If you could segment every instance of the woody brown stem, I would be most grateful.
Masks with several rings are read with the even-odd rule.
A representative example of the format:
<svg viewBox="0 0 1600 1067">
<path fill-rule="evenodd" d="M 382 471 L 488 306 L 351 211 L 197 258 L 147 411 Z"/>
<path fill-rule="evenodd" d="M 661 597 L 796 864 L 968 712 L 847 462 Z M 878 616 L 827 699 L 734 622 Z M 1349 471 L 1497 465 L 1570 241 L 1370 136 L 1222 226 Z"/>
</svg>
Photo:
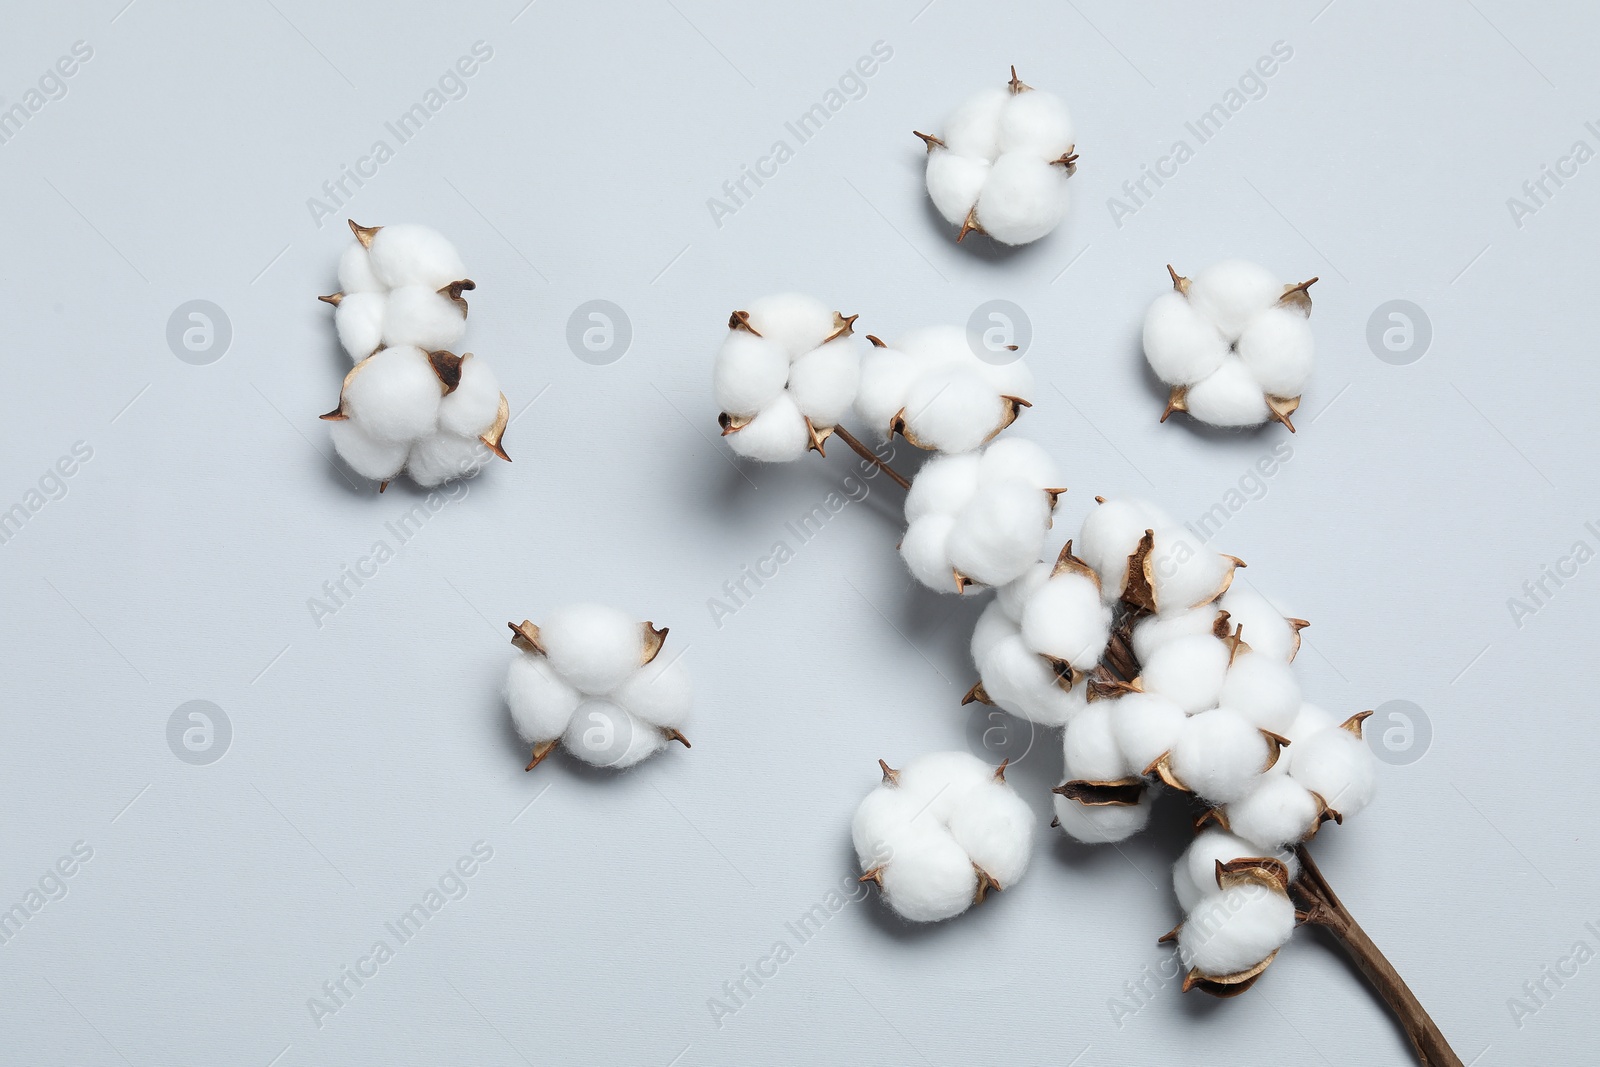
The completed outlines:
<svg viewBox="0 0 1600 1067">
<path fill-rule="evenodd" d="M 833 432 L 861 457 L 875 465 L 886 474 L 903 489 L 910 490 L 910 482 L 892 468 L 842 426 L 834 426 Z"/>
<path fill-rule="evenodd" d="M 1306 921 L 1325 927 L 1351 958 L 1368 982 L 1396 1016 L 1412 1044 L 1420 1063 L 1427 1067 L 1462 1067 L 1462 1063 L 1432 1019 L 1395 969 L 1342 903 L 1317 866 L 1303 843 L 1295 849 L 1303 869 L 1301 876 L 1293 885 L 1306 914 Z"/>
</svg>

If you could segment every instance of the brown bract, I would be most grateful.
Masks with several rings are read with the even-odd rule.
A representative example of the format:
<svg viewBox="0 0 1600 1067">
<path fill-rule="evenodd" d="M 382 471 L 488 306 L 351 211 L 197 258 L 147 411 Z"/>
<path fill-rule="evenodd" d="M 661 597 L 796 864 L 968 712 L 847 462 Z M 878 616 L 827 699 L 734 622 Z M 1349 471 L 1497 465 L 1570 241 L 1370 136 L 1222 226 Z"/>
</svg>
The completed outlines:
<svg viewBox="0 0 1600 1067">
<path fill-rule="evenodd" d="M 346 219 L 349 227 L 356 238 L 364 248 L 370 249 L 374 238 L 382 228 L 381 226 L 371 227 L 360 226 L 351 219 Z"/>
<path fill-rule="evenodd" d="M 1022 409 L 1032 407 L 1031 402 L 1021 397 L 1002 394 L 1000 398 L 1002 402 L 1002 412 L 998 424 L 983 439 L 982 444 L 986 444 L 1017 420 Z M 891 419 L 888 430 L 888 436 L 898 434 L 915 447 L 927 451 L 937 451 L 939 446 L 921 441 L 908 429 L 906 418 L 906 409 L 902 408 Z M 1052 507 L 1056 497 L 1066 489 L 1045 491 L 1052 493 Z"/>
<path fill-rule="evenodd" d="M 1140 611 L 1154 613 L 1160 611 L 1164 605 L 1159 604 L 1154 581 L 1155 561 L 1153 557 L 1154 531 L 1147 529 L 1128 558 L 1127 573 L 1121 598 L 1123 602 Z M 1231 564 L 1216 590 L 1198 603 L 1184 606 L 1192 608 L 1215 602 L 1230 589 L 1236 569 L 1247 565 L 1236 557 L 1223 555 Z"/>
<path fill-rule="evenodd" d="M 1114 780 L 1070 780 L 1053 788 L 1052 792 L 1089 807 L 1104 806 L 1135 806 L 1141 801 L 1148 787 L 1148 782 L 1140 776 L 1130 776 Z"/>
</svg>

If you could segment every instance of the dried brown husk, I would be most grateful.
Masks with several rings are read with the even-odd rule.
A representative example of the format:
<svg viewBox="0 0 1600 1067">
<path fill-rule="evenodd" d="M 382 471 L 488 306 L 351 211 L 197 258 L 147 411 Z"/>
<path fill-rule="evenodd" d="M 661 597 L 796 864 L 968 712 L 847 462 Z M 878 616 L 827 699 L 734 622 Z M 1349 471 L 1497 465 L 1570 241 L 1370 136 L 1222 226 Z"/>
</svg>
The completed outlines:
<svg viewBox="0 0 1600 1067">
<path fill-rule="evenodd" d="M 1113 780 L 1070 780 L 1053 788 L 1052 792 L 1088 807 L 1109 806 L 1135 806 L 1140 803 L 1148 788 L 1149 784 L 1147 780 L 1137 775 Z"/>
</svg>

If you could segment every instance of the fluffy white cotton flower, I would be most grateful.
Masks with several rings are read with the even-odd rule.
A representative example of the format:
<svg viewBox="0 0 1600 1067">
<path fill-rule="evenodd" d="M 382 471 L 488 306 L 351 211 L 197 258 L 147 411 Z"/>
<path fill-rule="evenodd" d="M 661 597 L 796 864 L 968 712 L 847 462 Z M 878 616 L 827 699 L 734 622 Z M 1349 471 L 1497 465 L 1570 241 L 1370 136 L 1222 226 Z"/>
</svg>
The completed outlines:
<svg viewBox="0 0 1600 1067">
<path fill-rule="evenodd" d="M 1217 603 L 1217 607 L 1228 613 L 1230 623 L 1242 628 L 1242 636 L 1256 653 L 1289 662 L 1295 658 L 1300 646 L 1300 630 L 1309 625 L 1305 620 L 1284 617 L 1256 591 L 1242 584 L 1233 584 Z"/>
<path fill-rule="evenodd" d="M 980 344 L 975 346 L 964 327 L 936 326 L 911 331 L 891 346 L 869 336 L 873 346 L 863 359 L 856 409 L 863 421 L 885 437 L 897 431 L 916 447 L 948 453 L 968 452 L 978 448 L 1015 420 L 1021 408 L 1028 406 L 1035 386 L 1032 373 L 1021 359 L 997 365 L 979 357 Z"/>
<path fill-rule="evenodd" d="M 462 292 L 475 288 L 452 244 L 435 230 L 417 225 L 362 227 L 350 222 L 356 240 L 342 253 L 338 273 L 342 291 L 320 298 L 335 306 L 335 324 L 342 344 L 357 363 L 345 376 L 338 407 L 321 418 L 335 422 L 331 435 L 335 450 L 355 472 L 380 482 L 380 490 L 404 469 L 419 486 L 430 487 L 454 478 L 472 476 L 494 456 L 509 460 L 501 445 L 510 410 L 493 371 L 479 358 L 447 351 L 464 333 L 468 308 Z"/>
<path fill-rule="evenodd" d="M 1026 642 L 1017 618 L 1009 614 L 1001 598 L 997 597 L 985 608 L 974 630 L 971 646 L 974 663 L 980 673 L 980 681 L 966 697 L 964 703 L 976 700 L 999 707 L 1013 715 L 1047 726 L 1061 726 L 1086 705 L 1085 682 L 1074 683 Z"/>
<path fill-rule="evenodd" d="M 797 459 L 813 448 L 819 451 L 855 400 L 860 376 L 860 344 L 853 334 L 854 316 L 843 316 L 810 297 L 798 294 L 782 294 L 760 298 L 730 317 L 728 334 L 716 358 L 713 374 L 714 393 L 722 412 L 719 421 L 733 451 L 753 459 L 778 463 Z"/>
<path fill-rule="evenodd" d="M 1097 804 L 1084 802 L 1057 792 L 1053 797 L 1056 825 L 1073 839 L 1090 844 L 1119 842 L 1143 830 L 1148 824 L 1153 807 L 1153 790 L 1145 790 L 1134 804 Z"/>
<path fill-rule="evenodd" d="M 1170 784 L 1181 785 L 1214 805 L 1228 804 L 1248 796 L 1277 757 L 1277 745 L 1242 715 L 1227 708 L 1214 708 L 1189 717 L 1168 755 L 1163 776 Z"/>
<path fill-rule="evenodd" d="M 1295 925 L 1295 908 L 1286 891 L 1257 882 L 1244 882 L 1204 895 L 1189 912 L 1177 937 L 1180 958 L 1190 970 L 1191 984 L 1198 979 L 1226 985 L 1242 984 L 1255 976 L 1239 977 L 1268 961 L 1291 936 Z"/>
<path fill-rule="evenodd" d="M 671 739 L 689 745 L 681 731 L 691 708 L 691 687 L 680 657 L 660 656 L 667 633 L 614 608 L 591 604 L 576 604 L 554 609 L 541 624 L 510 624 L 517 653 L 509 667 L 503 691 L 518 735 L 533 748 L 529 771 L 561 743 L 572 755 L 593 766 L 626 768 L 663 749 Z"/>
<path fill-rule="evenodd" d="M 1169 266 L 1174 289 L 1159 296 L 1146 311 L 1142 345 L 1151 368 L 1172 389 L 1163 421 L 1174 411 L 1183 411 L 1208 424 L 1231 427 L 1259 425 L 1271 418 L 1294 430 L 1290 417 L 1297 408 L 1314 361 L 1314 340 L 1308 321 L 1311 308 L 1309 288 L 1317 278 L 1297 284 L 1282 284 L 1263 268 L 1244 261 L 1228 259 L 1198 272 L 1192 280 L 1181 276 Z"/>
<path fill-rule="evenodd" d="M 979 452 L 934 457 L 918 472 L 907 495 L 905 510 L 908 525 L 899 549 L 912 574 L 931 589 L 961 593 L 972 583 L 998 587 L 1019 577 L 1037 562 L 1060 492 L 1055 464 L 1036 443 L 1007 437 Z"/>
<path fill-rule="evenodd" d="M 925 922 L 952 918 L 983 899 L 987 890 L 1008 888 L 1025 874 L 1031 852 L 1034 813 L 1004 779 L 1004 765 L 998 770 L 965 753 L 943 752 L 922 756 L 898 771 L 881 762 L 883 781 L 860 803 L 852 823 L 852 839 L 865 881 L 875 881 L 889 906 L 908 921 Z"/>
<path fill-rule="evenodd" d="M 1354 716 L 1339 725 L 1326 725 L 1313 729 L 1303 710 L 1293 728 L 1303 732 L 1293 738 L 1289 753 L 1289 776 L 1302 786 L 1318 795 L 1326 806 L 1341 817 L 1356 814 L 1370 803 L 1376 791 L 1376 759 L 1362 738 L 1362 723 L 1369 713 Z"/>
<path fill-rule="evenodd" d="M 1324 805 L 1317 795 L 1288 774 L 1266 774 L 1246 796 L 1226 806 L 1225 817 L 1231 832 L 1265 849 L 1277 849 L 1296 844 L 1308 838 L 1316 830 L 1324 811 Z"/>
<path fill-rule="evenodd" d="M 1239 559 L 1207 549 L 1190 531 L 1153 505 L 1139 499 L 1104 500 L 1085 517 L 1079 541 L 1081 555 L 1100 577 L 1103 596 L 1109 601 L 1121 600 L 1133 607 L 1167 616 L 1212 603 L 1230 588 L 1235 569 L 1243 565 Z"/>
<path fill-rule="evenodd" d="M 970 98 L 947 119 L 938 135 L 917 133 L 927 146 L 926 186 L 935 207 L 948 222 L 959 227 L 958 242 L 970 232 L 981 232 L 1006 245 L 1021 245 L 1040 239 L 1059 226 L 1069 201 L 1067 181 L 1076 159 L 1074 126 L 1064 102 L 1052 93 L 1036 90 L 1019 81 L 1014 67 L 1008 87 L 985 89 Z"/>
</svg>

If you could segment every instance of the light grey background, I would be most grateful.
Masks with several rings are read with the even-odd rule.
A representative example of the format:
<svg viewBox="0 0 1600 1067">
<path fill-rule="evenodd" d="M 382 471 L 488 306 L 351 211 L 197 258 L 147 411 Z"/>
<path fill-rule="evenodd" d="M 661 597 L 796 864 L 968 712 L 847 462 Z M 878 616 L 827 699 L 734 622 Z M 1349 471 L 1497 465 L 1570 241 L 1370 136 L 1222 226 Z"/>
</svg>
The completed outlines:
<svg viewBox="0 0 1600 1067">
<path fill-rule="evenodd" d="M 1383 769 L 1379 801 L 1314 846 L 1330 878 L 1468 1060 L 1513 1065 L 1588 1059 L 1600 970 L 1588 961 L 1518 1026 L 1507 1001 L 1595 934 L 1595 710 L 1586 696 L 1600 564 L 1589 562 L 1518 626 L 1506 602 L 1595 530 L 1593 313 L 1600 162 L 1589 162 L 1519 227 L 1506 203 L 1600 120 L 1593 9 L 1480 0 L 1187 4 L 904 2 L 749 6 L 722 0 L 638 0 L 630 5 L 111 1 L 10 7 L 0 39 L 0 96 L 13 105 L 78 40 L 94 55 L 0 152 L 7 387 L 0 424 L 0 511 L 19 501 L 80 440 L 94 454 L 0 551 L 4 667 L 0 907 L 17 902 L 80 840 L 94 855 L 0 952 L 4 1061 L 25 1064 L 1022 1063 L 1410 1063 L 1400 1034 L 1339 954 L 1302 933 L 1246 998 L 1220 1004 L 1165 988 L 1120 1019 L 1110 1000 L 1168 956 L 1154 942 L 1178 917 L 1166 874 L 1186 835 L 1182 805 L 1165 803 L 1156 830 L 1117 849 L 1075 848 L 1044 829 L 1060 756 L 1043 736 L 1012 775 L 1040 816 L 1041 841 L 1028 879 L 953 923 L 913 931 L 871 901 L 849 905 L 803 946 L 784 927 L 853 873 L 847 820 L 885 758 L 972 744 L 986 725 L 956 703 L 975 677 L 964 648 L 979 605 L 915 588 L 894 554 L 901 496 L 880 478 L 719 629 L 706 603 L 852 471 L 847 450 L 776 469 L 737 464 L 715 436 L 708 366 L 730 309 L 769 290 L 811 291 L 886 336 L 1010 298 L 1031 316 L 1040 397 L 1016 429 L 1053 449 L 1069 476 L 1058 539 L 1074 530 L 1095 494 L 1149 494 L 1181 519 L 1199 518 L 1284 439 L 1293 455 L 1212 541 L 1249 561 L 1248 580 L 1312 627 L 1298 667 L 1310 699 L 1342 712 L 1413 700 L 1434 728 L 1423 759 Z M 318 294 L 332 289 L 347 214 L 366 224 L 426 221 L 456 240 L 477 282 L 466 347 L 493 361 L 514 407 L 509 451 L 319 628 L 306 604 L 423 496 L 402 481 L 381 497 L 333 462 L 324 424 L 346 365 Z M 615 602 L 670 628 L 699 686 L 692 741 L 624 775 L 585 773 L 560 754 L 529 775 L 496 693 L 510 650 L 504 623 L 579 597 Z M 1293 437 L 1157 424 L 1163 398 L 1137 357 L 1137 323 L 1172 263 L 1185 270 L 1241 254 L 1315 287 L 1319 364 Z M 1069 100 L 1081 128 L 1071 218 L 1052 237 L 1014 253 L 954 243 L 921 194 L 921 144 L 911 137 L 1010 65 Z M 494 854 L 425 928 L 319 1028 L 306 1005 L 479 840 Z M 494 51 L 466 87 L 319 228 L 306 205 L 480 40 Z M 567 316 L 592 298 L 624 307 L 634 336 L 621 361 L 595 367 L 567 348 Z M 1435 336 L 1420 362 L 1390 366 L 1367 347 L 1368 316 L 1393 298 L 1421 305 Z M 165 340 L 172 310 L 200 298 L 226 309 L 232 347 L 210 366 L 180 362 Z M 195 766 L 168 748 L 168 717 L 188 700 L 215 701 L 233 727 L 223 759 Z M 1279 40 L 1294 54 L 1206 145 L 1185 130 Z M 785 129 L 880 40 L 893 55 L 806 145 Z M 1106 201 L 1182 137 L 1195 157 L 1118 227 Z M 781 138 L 795 157 L 718 227 L 706 201 Z M 719 1027 L 707 1005 L 782 938 L 796 956 Z"/>
</svg>

